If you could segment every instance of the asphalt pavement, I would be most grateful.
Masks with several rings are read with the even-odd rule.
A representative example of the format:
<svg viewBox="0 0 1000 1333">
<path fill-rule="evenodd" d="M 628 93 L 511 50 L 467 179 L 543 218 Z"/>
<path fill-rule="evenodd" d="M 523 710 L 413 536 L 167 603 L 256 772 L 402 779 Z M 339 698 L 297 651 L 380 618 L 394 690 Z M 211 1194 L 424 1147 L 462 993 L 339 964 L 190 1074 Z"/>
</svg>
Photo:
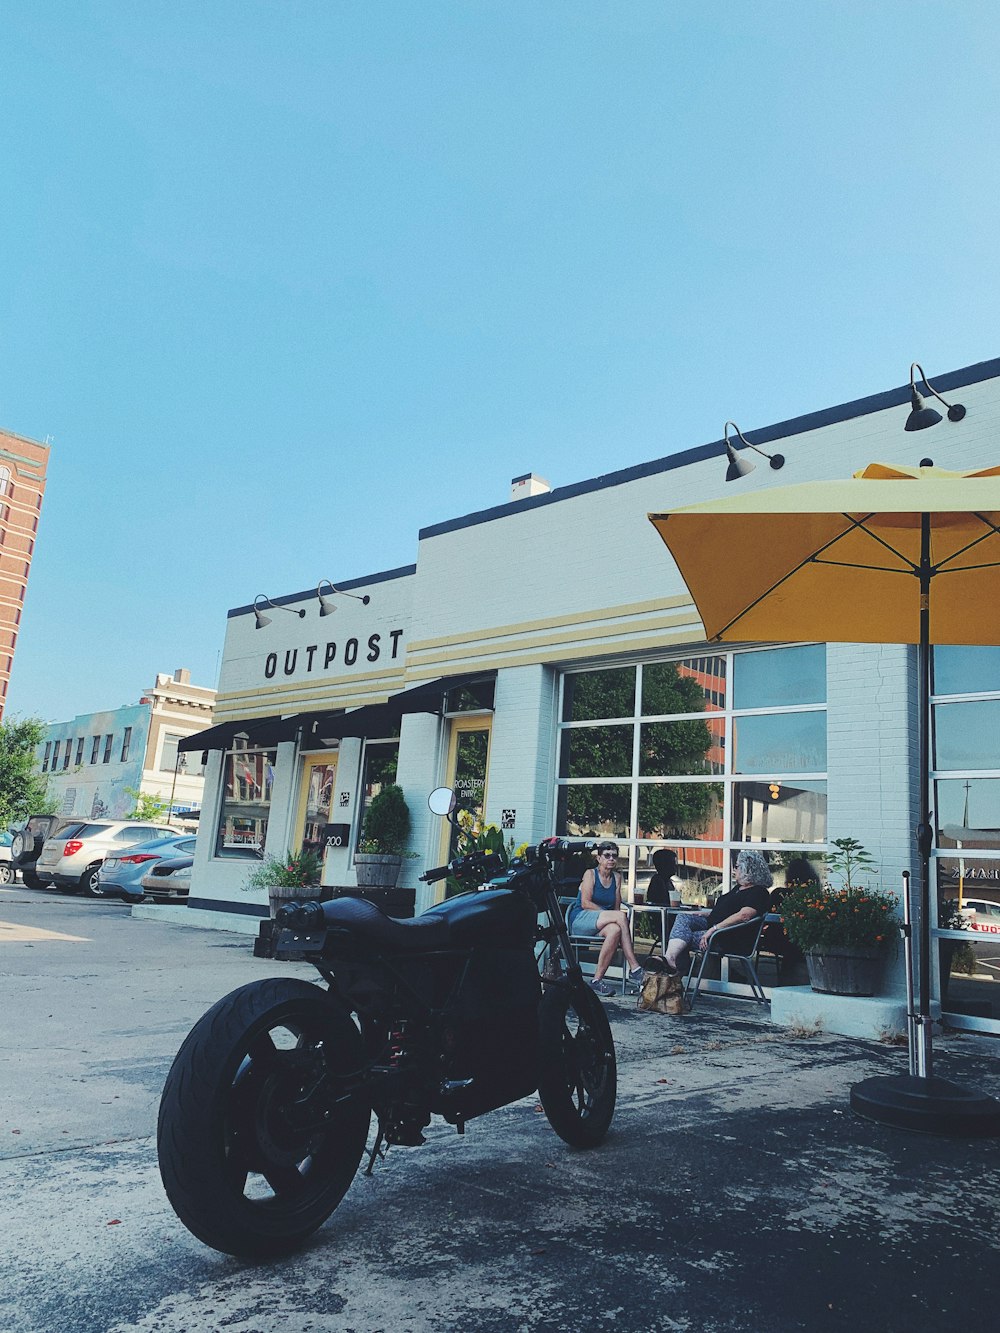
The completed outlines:
<svg viewBox="0 0 1000 1333">
<path fill-rule="evenodd" d="M 969 1333 L 995 1329 L 1000 1257 L 993 1181 L 1000 1145 L 907 1134 L 859 1119 L 847 1107 L 850 1085 L 875 1073 L 905 1072 L 905 1049 L 831 1035 L 778 1029 L 750 1002 L 705 996 L 686 1018 L 639 1014 L 633 998 L 608 1000 L 619 1060 L 619 1104 L 611 1134 L 599 1150 L 575 1153 L 556 1139 L 532 1097 L 469 1124 L 465 1137 L 435 1122 L 422 1149 L 393 1149 L 371 1180 L 359 1175 L 339 1209 L 302 1252 L 279 1263 L 251 1266 L 206 1249 L 179 1224 L 159 1185 L 154 1136 L 158 1097 L 173 1055 L 190 1026 L 217 998 L 247 981 L 274 974 L 313 976 L 307 965 L 254 961 L 249 937 L 133 918 L 123 905 L 15 887 L 0 888 L 0 1329 L 5 1333 L 389 1333 L 498 1330 L 763 1330 L 914 1330 L 928 1324 Z M 937 1073 L 1000 1097 L 1000 1046 L 993 1039 L 952 1035 L 936 1042 Z"/>
</svg>

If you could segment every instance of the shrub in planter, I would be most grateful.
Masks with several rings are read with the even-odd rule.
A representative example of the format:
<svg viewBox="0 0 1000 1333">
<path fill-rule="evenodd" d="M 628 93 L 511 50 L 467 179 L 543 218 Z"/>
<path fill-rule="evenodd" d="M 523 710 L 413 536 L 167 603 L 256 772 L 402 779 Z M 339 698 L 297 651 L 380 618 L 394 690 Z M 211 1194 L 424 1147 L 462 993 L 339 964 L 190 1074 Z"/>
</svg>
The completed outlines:
<svg viewBox="0 0 1000 1333">
<path fill-rule="evenodd" d="M 386 784 L 372 800 L 365 814 L 362 839 L 359 852 L 355 856 L 355 866 L 359 887 L 393 887 L 396 883 L 407 843 L 410 829 L 410 814 L 401 788 L 396 784 Z"/>
<path fill-rule="evenodd" d="M 319 855 L 311 850 L 304 850 L 297 853 L 287 852 L 284 857 L 266 856 L 251 871 L 245 884 L 250 888 L 265 889 L 268 894 L 272 917 L 282 902 L 319 896 L 319 883 L 322 865 Z"/>
<path fill-rule="evenodd" d="M 895 936 L 896 899 L 892 894 L 855 882 L 862 876 L 873 874 L 874 862 L 859 842 L 851 838 L 835 839 L 827 862 L 829 869 L 843 881 L 839 888 L 830 884 L 791 886 L 780 903 L 786 936 L 806 954 L 813 989 L 837 993 L 864 995 L 877 994 L 890 940 Z"/>
</svg>

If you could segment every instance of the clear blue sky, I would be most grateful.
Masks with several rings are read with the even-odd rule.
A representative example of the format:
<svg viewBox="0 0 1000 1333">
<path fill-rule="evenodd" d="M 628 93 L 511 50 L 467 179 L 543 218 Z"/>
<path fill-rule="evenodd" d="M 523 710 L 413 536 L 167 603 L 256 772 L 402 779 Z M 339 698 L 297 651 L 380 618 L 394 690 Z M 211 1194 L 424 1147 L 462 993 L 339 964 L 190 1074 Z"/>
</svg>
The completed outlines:
<svg viewBox="0 0 1000 1333">
<path fill-rule="evenodd" d="M 511 476 L 535 470 L 557 486 L 718 439 L 727 416 L 747 430 L 903 383 L 913 358 L 938 373 L 997 355 L 998 9 L 990 2 L 659 0 L 197 0 L 7 0 L 3 6 L 0 426 L 53 444 L 48 486 L 8 707 L 54 720 L 135 700 L 157 671 L 188 665 L 198 683 L 214 683 L 228 607 L 413 562 L 418 527 L 507 500 Z"/>
</svg>

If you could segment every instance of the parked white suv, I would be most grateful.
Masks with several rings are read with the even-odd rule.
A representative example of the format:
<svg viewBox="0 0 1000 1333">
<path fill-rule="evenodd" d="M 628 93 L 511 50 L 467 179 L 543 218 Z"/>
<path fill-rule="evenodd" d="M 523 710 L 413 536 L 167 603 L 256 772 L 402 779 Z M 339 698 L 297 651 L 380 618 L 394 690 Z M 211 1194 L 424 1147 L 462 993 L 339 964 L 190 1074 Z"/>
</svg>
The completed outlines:
<svg viewBox="0 0 1000 1333">
<path fill-rule="evenodd" d="M 118 849 L 160 837 L 184 834 L 182 829 L 136 821 L 95 820 L 90 822 L 69 824 L 45 840 L 35 867 L 36 876 L 44 886 L 50 885 L 67 892 L 82 892 L 91 897 L 102 897 L 98 881 L 98 873 L 105 856 Z"/>
</svg>

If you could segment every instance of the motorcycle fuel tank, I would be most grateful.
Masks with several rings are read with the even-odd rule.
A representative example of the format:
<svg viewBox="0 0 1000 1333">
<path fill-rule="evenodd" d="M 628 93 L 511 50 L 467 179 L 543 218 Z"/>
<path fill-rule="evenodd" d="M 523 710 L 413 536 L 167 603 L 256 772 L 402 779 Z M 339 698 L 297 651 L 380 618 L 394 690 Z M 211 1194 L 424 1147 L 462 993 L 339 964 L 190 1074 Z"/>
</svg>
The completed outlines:
<svg viewBox="0 0 1000 1333">
<path fill-rule="evenodd" d="M 455 896 L 423 913 L 424 918 L 442 918 L 448 921 L 451 947 L 469 947 L 482 944 L 500 949 L 530 946 L 533 941 L 537 917 L 536 909 L 525 895 L 508 889 L 493 889 Z"/>
</svg>

